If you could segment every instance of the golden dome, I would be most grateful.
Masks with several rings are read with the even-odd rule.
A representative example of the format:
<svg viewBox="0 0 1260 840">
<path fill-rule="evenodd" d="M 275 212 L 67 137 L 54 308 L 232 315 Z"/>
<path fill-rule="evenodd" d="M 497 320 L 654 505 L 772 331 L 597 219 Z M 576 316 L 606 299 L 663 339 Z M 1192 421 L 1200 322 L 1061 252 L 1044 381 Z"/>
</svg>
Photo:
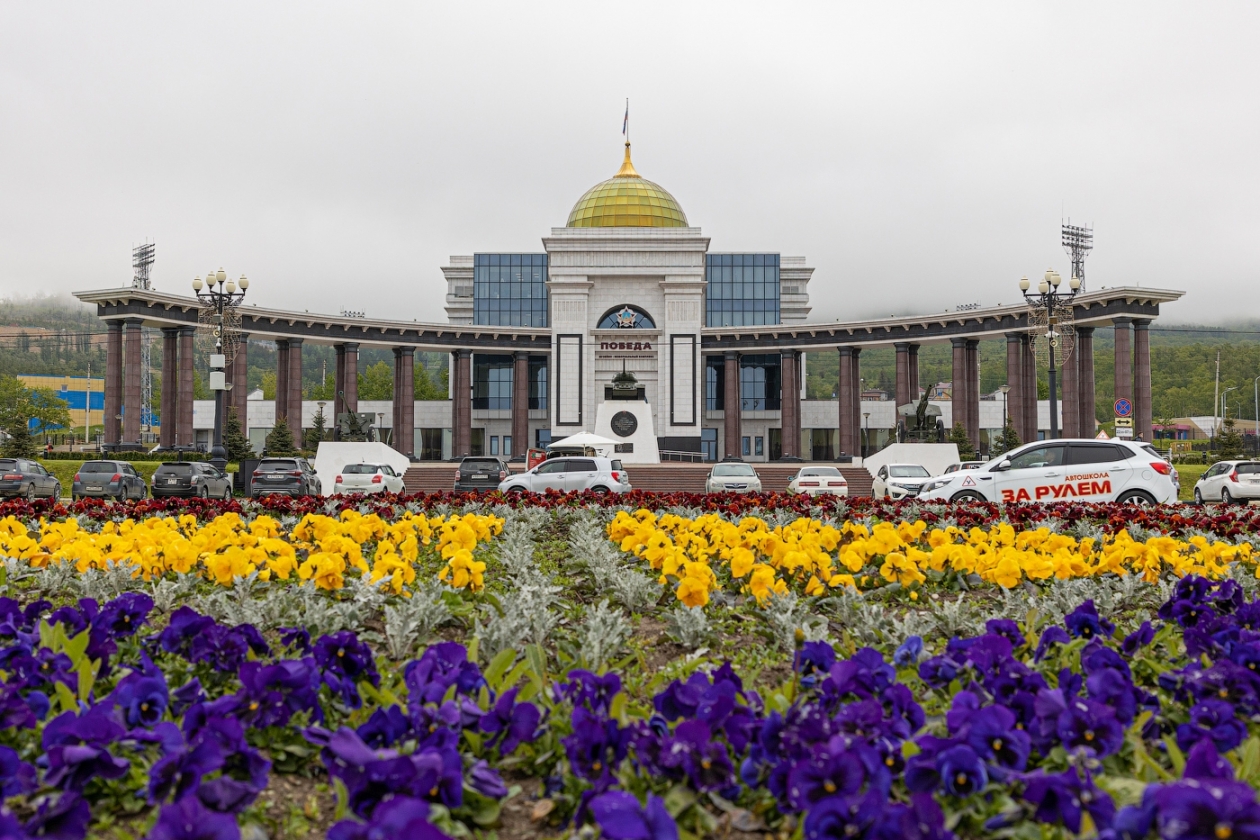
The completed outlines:
<svg viewBox="0 0 1260 840">
<path fill-rule="evenodd" d="M 687 227 L 688 223 L 684 213 L 674 198 L 662 187 L 640 176 L 631 164 L 630 145 L 627 141 L 623 165 L 615 176 L 594 186 L 583 195 L 575 205 L 568 218 L 566 227 Z"/>
</svg>

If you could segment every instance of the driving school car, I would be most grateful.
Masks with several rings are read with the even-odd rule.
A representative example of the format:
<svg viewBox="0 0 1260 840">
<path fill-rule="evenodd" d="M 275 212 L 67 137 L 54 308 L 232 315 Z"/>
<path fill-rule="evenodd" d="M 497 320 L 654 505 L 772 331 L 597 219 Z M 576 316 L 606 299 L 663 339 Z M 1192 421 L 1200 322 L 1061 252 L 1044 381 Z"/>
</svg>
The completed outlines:
<svg viewBox="0 0 1260 840">
<path fill-rule="evenodd" d="M 989 462 L 979 469 L 963 470 L 933 479 L 923 486 L 918 498 L 924 501 L 956 501 L 979 500 L 1003 503 L 1073 501 L 1151 504 L 1174 502 L 1177 497 L 1177 479 L 1172 467 L 1147 444 L 1118 440 L 1067 439 L 1027 444 Z"/>
</svg>

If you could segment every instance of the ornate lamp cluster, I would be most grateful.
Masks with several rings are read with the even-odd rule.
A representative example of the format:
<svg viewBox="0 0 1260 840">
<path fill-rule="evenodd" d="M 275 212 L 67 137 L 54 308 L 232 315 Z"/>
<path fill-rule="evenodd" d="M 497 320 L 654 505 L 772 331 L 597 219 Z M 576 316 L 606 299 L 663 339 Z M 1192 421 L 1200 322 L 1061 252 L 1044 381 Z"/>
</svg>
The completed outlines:
<svg viewBox="0 0 1260 840">
<path fill-rule="evenodd" d="M 1065 323 L 1070 324 L 1072 320 L 1072 302 L 1081 289 L 1081 282 L 1078 276 L 1072 276 L 1065 291 L 1059 291 L 1063 280 L 1057 272 L 1049 268 L 1038 284 L 1037 293 L 1030 292 L 1031 284 L 1027 276 L 1020 278 L 1019 288 L 1030 308 L 1029 321 L 1035 342 L 1045 341 L 1048 359 L 1049 406 L 1050 420 L 1050 439 L 1059 438 L 1055 350 L 1059 347 L 1061 336 L 1060 326 Z M 1067 346 L 1061 356 L 1065 362 L 1071 350 Z"/>
<path fill-rule="evenodd" d="M 211 464 L 221 471 L 225 471 L 227 462 L 226 451 L 223 445 L 223 393 L 229 387 L 226 380 L 227 355 L 234 355 L 235 341 L 236 308 L 242 302 L 250 282 L 243 274 L 237 282 L 230 279 L 221 267 L 217 272 L 207 272 L 205 280 L 196 276 L 190 284 L 203 309 L 201 321 L 209 326 L 214 342 L 214 351 L 210 356 L 210 386 L 215 395 L 214 440 L 211 452 Z"/>
</svg>

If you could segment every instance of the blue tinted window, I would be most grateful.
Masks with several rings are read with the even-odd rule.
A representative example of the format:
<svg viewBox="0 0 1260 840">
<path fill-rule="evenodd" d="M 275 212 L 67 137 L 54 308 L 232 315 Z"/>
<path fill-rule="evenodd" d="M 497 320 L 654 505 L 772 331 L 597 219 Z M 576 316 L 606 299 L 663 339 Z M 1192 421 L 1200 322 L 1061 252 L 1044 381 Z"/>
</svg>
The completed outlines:
<svg viewBox="0 0 1260 840">
<path fill-rule="evenodd" d="M 474 259 L 474 323 L 479 325 L 498 326 L 548 327 L 548 300 L 547 291 L 548 267 L 546 254 L 475 254 Z"/>
<path fill-rule="evenodd" d="M 706 259 L 706 326 L 753 326 L 776 325 L 780 323 L 780 259 L 778 254 L 707 254 Z"/>
<path fill-rule="evenodd" d="M 780 410 L 780 357 L 777 353 L 766 355 L 741 355 L 740 360 L 740 395 L 742 411 L 769 410 Z"/>
</svg>

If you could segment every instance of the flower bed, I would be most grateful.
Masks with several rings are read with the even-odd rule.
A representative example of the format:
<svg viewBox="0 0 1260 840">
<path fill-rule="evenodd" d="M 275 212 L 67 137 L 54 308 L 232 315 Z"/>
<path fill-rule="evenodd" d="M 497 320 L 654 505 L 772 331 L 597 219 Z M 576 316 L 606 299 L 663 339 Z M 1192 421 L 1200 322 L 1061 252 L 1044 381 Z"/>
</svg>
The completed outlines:
<svg viewBox="0 0 1260 840">
<path fill-rule="evenodd" d="M 470 836 L 494 829 L 500 838 L 563 836 L 586 825 L 610 838 L 749 836 L 853 837 L 1256 836 L 1260 831 L 1260 727 L 1260 605 L 1249 543 L 1184 519 L 1182 536 L 1115 530 L 1109 506 L 1069 506 L 1063 519 L 1020 520 L 1025 508 L 809 505 L 795 518 L 797 498 L 727 499 L 730 506 L 762 501 L 757 517 L 658 506 L 632 515 L 561 496 L 515 510 L 490 497 L 440 497 L 118 505 L 91 503 L 61 514 L 5 506 L 0 532 L 0 704 L 1 837 L 240 838 L 243 826 L 274 837 L 322 835 L 339 838 Z M 879 512 L 919 515 L 877 522 Z"/>
</svg>

